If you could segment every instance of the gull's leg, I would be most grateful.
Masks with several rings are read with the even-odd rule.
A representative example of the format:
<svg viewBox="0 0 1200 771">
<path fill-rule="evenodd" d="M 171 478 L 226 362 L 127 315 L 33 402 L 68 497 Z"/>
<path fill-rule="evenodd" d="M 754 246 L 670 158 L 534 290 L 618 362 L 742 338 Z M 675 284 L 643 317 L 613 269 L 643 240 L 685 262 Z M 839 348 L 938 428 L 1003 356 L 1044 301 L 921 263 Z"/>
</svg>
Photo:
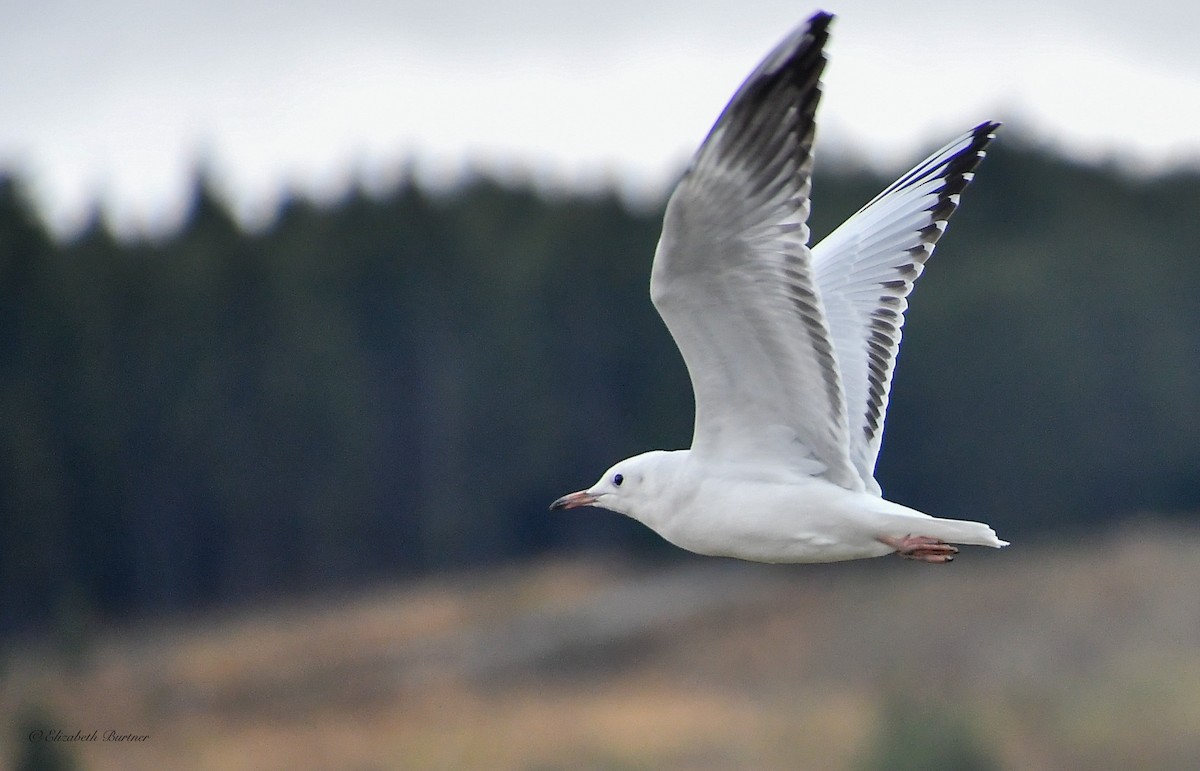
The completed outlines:
<svg viewBox="0 0 1200 771">
<path fill-rule="evenodd" d="M 903 537 L 879 536 L 877 540 L 894 549 L 898 555 L 904 558 L 933 563 L 947 563 L 953 561 L 953 555 L 959 553 L 957 548 L 941 540 L 923 536 L 908 535 Z"/>
</svg>

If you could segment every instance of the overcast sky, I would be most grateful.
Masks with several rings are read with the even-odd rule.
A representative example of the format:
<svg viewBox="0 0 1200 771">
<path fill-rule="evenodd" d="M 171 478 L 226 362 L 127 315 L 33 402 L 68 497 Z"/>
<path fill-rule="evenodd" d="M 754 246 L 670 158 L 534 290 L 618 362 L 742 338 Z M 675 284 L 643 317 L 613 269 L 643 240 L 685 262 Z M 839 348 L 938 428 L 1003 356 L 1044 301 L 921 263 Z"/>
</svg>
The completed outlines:
<svg viewBox="0 0 1200 771">
<path fill-rule="evenodd" d="M 443 182 L 468 165 L 532 177 L 547 186 L 594 186 L 612 180 L 632 195 L 657 196 L 679 170 L 742 78 L 789 29 L 820 6 L 777 0 L 610 0 L 570 3 L 559 0 L 205 0 L 4 0 L 0 34 L 0 168 L 18 171 L 57 228 L 71 229 L 98 199 L 122 231 L 161 230 L 176 220 L 191 170 L 202 160 L 248 221 L 266 217 L 284 186 L 322 197 L 335 196 L 355 176 L 384 186 L 410 158 L 420 175 Z M 1120 157 L 1143 167 L 1200 162 L 1200 3 L 1162 0 L 1128 3 L 1074 0 L 845 0 L 824 7 L 835 14 L 817 152 L 854 151 L 874 163 L 896 165 L 986 118 L 1001 119 L 1012 132 L 1045 139 L 1082 158 Z"/>
</svg>

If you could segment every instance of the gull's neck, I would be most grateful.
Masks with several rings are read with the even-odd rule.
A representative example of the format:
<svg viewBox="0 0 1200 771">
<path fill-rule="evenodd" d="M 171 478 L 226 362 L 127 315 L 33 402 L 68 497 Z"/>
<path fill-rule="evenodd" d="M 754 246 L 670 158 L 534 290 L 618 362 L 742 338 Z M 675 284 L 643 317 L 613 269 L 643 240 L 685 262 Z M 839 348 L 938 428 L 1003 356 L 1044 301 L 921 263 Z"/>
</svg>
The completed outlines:
<svg viewBox="0 0 1200 771">
<path fill-rule="evenodd" d="M 647 478 L 635 510 L 625 513 L 658 532 L 685 507 L 689 497 L 695 493 L 696 486 L 688 481 L 692 466 L 690 462 L 690 449 L 672 451 L 656 450 L 643 454 L 649 462 Z"/>
</svg>

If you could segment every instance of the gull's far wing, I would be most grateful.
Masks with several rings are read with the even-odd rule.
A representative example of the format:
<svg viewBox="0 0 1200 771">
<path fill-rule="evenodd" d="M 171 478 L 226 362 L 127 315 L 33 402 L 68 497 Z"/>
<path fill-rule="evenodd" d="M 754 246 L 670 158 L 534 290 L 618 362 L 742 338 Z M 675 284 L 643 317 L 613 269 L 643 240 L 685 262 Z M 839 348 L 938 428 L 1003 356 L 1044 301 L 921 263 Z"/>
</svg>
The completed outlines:
<svg viewBox="0 0 1200 771">
<path fill-rule="evenodd" d="M 867 490 L 880 494 L 873 472 L 881 443 L 892 375 L 901 338 L 907 299 L 948 222 L 999 124 L 987 122 L 962 135 L 905 174 L 812 249 L 815 282 L 824 303 L 848 408 L 850 457 Z"/>
<path fill-rule="evenodd" d="M 815 15 L 785 38 L 744 82 L 716 122 L 669 201 L 652 272 L 651 297 L 684 356 L 695 394 L 696 411 L 692 454 L 756 466 L 765 474 L 796 472 L 820 476 L 852 490 L 864 487 L 849 457 L 848 422 L 839 368 L 807 245 L 812 142 L 830 15 Z"/>
</svg>

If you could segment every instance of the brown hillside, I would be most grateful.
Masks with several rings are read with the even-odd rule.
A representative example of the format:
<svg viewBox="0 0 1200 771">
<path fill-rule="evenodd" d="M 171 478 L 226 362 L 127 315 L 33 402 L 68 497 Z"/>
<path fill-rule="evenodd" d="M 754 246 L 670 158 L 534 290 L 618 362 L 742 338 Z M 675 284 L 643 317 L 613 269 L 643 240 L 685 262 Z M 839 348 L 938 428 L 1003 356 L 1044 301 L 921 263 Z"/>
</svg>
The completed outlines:
<svg viewBox="0 0 1200 771">
<path fill-rule="evenodd" d="M 1090 544 L 1019 544 L 1000 553 L 972 548 L 951 566 L 926 566 L 888 559 L 857 565 L 775 567 L 696 559 L 654 569 L 593 561 L 514 568 L 388 588 L 357 596 L 99 633 L 76 665 L 31 644 L 9 653 L 2 666 L 0 763 L 31 752 L 29 731 L 99 732 L 95 742 L 45 742 L 90 769 L 204 769 L 903 768 L 945 764 L 1017 768 L 1200 768 L 1200 533 L 1139 522 Z M 103 741 L 109 731 L 149 736 L 139 743 Z"/>
</svg>

